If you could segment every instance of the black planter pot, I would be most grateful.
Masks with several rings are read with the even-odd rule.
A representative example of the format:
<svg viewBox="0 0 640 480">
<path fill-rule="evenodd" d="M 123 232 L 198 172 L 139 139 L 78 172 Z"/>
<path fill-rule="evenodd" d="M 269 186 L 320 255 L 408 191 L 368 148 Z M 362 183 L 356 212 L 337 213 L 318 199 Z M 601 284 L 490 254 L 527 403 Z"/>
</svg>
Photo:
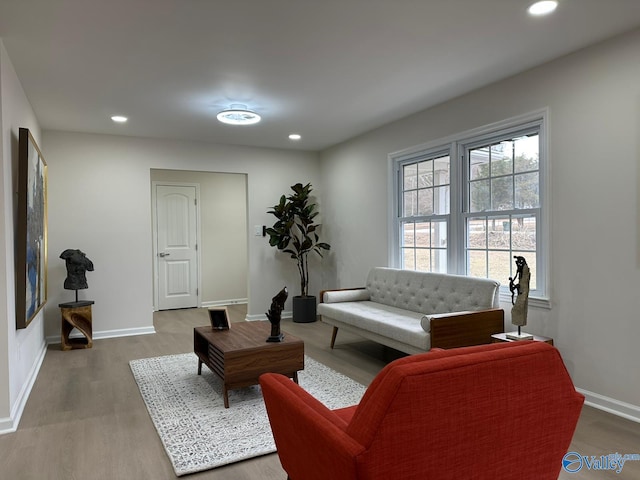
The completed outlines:
<svg viewBox="0 0 640 480">
<path fill-rule="evenodd" d="M 314 296 L 293 296 L 293 322 L 298 323 L 311 323 L 316 321 L 317 312 L 316 297 Z"/>
</svg>

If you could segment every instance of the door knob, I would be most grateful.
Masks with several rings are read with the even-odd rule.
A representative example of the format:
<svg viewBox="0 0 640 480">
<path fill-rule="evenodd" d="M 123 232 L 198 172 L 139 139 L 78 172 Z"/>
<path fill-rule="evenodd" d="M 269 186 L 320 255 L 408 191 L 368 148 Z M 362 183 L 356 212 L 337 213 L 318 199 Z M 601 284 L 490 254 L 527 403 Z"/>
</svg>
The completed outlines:
<svg viewBox="0 0 640 480">
<path fill-rule="evenodd" d="M 157 255 L 162 258 L 170 255 L 171 254 L 167 253 L 162 252 Z"/>
</svg>

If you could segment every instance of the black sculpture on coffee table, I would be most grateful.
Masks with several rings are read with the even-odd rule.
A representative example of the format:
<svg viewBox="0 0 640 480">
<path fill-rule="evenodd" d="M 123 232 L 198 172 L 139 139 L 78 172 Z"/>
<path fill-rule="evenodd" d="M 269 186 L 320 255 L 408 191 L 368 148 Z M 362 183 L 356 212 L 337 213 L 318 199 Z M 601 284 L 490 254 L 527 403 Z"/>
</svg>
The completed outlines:
<svg viewBox="0 0 640 480">
<path fill-rule="evenodd" d="M 286 286 L 272 298 L 272 302 L 269 310 L 266 315 L 271 324 L 271 335 L 267 340 L 267 342 L 282 342 L 284 339 L 284 335 L 280 331 L 281 313 L 284 307 L 285 302 L 288 296 L 288 291 Z"/>
</svg>

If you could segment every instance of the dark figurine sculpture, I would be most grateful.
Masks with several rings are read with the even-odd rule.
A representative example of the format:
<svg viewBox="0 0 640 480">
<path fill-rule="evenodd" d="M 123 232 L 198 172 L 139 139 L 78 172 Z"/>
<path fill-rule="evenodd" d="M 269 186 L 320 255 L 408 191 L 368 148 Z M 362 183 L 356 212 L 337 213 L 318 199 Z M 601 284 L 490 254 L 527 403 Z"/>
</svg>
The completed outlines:
<svg viewBox="0 0 640 480">
<path fill-rule="evenodd" d="M 280 332 L 281 313 L 288 295 L 288 291 L 286 286 L 272 298 L 272 302 L 269 310 L 266 315 L 271 324 L 271 335 L 267 340 L 267 342 L 282 342 L 285 336 Z"/>
<path fill-rule="evenodd" d="M 516 265 L 516 273 L 514 277 L 509 277 L 509 287 L 511 294 L 512 305 L 515 305 L 515 301 L 514 299 L 515 295 L 521 293 L 522 276 L 523 276 L 525 265 L 528 269 L 528 266 L 526 260 L 523 256 L 514 256 L 515 261 Z M 519 279 L 520 283 L 516 284 L 515 280 Z"/>
<path fill-rule="evenodd" d="M 93 271 L 94 267 L 92 261 L 86 257 L 85 253 L 78 249 L 66 249 L 60 256 L 60 258 L 66 261 L 67 277 L 64 282 L 64 288 L 70 290 L 76 290 L 76 302 L 77 300 L 77 291 L 80 289 L 87 289 L 88 287 L 85 273 L 88 271 Z"/>
<path fill-rule="evenodd" d="M 521 327 L 527 325 L 528 299 L 530 287 L 530 270 L 525 258 L 522 256 L 514 256 L 516 267 L 516 273 L 514 277 L 509 277 L 509 287 L 512 299 L 512 323 L 518 326 L 518 337 L 522 337 Z M 516 279 L 519 282 L 516 284 Z"/>
</svg>

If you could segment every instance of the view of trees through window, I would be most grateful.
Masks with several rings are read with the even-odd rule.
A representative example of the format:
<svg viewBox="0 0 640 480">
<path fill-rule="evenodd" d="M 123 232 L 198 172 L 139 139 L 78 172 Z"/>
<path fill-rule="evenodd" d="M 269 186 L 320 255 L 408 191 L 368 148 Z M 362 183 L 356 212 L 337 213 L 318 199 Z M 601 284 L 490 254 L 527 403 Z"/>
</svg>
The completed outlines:
<svg viewBox="0 0 640 480">
<path fill-rule="evenodd" d="M 494 278 L 500 281 L 514 275 L 514 255 L 524 256 L 531 267 L 536 266 L 538 212 L 540 207 L 539 190 L 539 134 L 533 133 L 526 135 L 468 149 L 466 156 L 468 168 L 468 206 L 466 210 L 467 254 L 467 275 Z M 531 289 L 535 289 L 536 269 L 532 267 Z"/>
<path fill-rule="evenodd" d="M 403 268 L 417 270 L 443 272 L 447 271 L 447 245 L 448 218 L 450 207 L 450 155 L 442 155 L 403 166 L 403 199 L 402 216 L 407 219 L 402 225 L 402 256 Z"/>
<path fill-rule="evenodd" d="M 540 259 L 541 197 L 540 190 L 541 182 L 540 133 L 542 120 L 535 120 L 525 126 L 512 125 L 497 131 L 490 131 L 480 136 L 463 139 L 422 151 L 397 163 L 399 177 L 397 194 L 398 208 L 398 258 L 401 268 L 446 273 L 454 273 L 494 279 L 508 287 L 508 279 L 516 274 L 514 256 L 524 256 L 531 269 L 530 287 L 533 292 L 538 286 Z M 457 211 L 452 211 L 452 198 L 461 199 L 455 202 Z"/>
</svg>

